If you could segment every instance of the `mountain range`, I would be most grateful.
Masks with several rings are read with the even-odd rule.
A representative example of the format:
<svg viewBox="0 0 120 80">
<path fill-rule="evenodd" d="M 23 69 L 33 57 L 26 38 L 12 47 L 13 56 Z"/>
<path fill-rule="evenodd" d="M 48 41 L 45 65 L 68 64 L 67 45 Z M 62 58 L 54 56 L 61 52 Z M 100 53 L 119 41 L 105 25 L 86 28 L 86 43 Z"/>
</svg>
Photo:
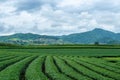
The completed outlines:
<svg viewBox="0 0 120 80">
<path fill-rule="evenodd" d="M 28 44 L 34 45 L 33 44 L 37 45 L 44 44 L 94 44 L 95 42 L 99 42 L 101 44 L 120 44 L 120 33 L 116 33 L 102 29 L 98 28 L 96 28 L 93 30 L 81 33 L 76 33 L 67 35 L 59 36 L 55 36 L 41 35 L 29 33 L 19 33 L 7 36 L 0 36 L 0 42 L 9 43 L 19 44 L 23 45 Z"/>
</svg>

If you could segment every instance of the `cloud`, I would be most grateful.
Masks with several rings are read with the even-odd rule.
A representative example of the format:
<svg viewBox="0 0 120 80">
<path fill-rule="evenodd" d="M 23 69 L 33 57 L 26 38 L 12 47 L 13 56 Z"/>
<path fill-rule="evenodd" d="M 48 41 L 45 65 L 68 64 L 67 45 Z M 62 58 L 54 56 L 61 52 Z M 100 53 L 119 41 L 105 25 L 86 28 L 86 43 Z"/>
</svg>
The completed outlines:
<svg viewBox="0 0 120 80">
<path fill-rule="evenodd" d="M 4 24 L 0 24 L 0 33 L 4 32 L 6 28 L 5 29 Z"/>
<path fill-rule="evenodd" d="M 74 12 L 75 11 L 84 11 L 88 10 L 92 8 L 95 2 L 95 0 L 76 0 L 78 1 L 70 0 L 63 0 L 59 3 L 58 3 L 57 7 L 58 7 L 66 11 Z"/>
<path fill-rule="evenodd" d="M 76 0 L 78 1 L 72 0 L 52 0 L 54 1 L 48 0 L 10 0 L 6 0 L 2 2 L 0 0 L 0 27 L 1 31 L 0 36 L 1 34 L 16 33 L 26 33 L 30 32 L 39 34 L 58 35 L 63 35 L 67 34 L 83 32 L 94 29 L 95 28 L 101 28 L 112 31 L 116 32 L 120 32 L 120 22 L 119 24 L 120 18 L 120 2 L 119 0 L 113 1 L 115 0 L 104 1 L 106 0 Z"/>
<path fill-rule="evenodd" d="M 0 0 L 0 3 L 8 1 L 9 0 Z"/>
<path fill-rule="evenodd" d="M 16 9 L 17 8 L 12 5 L 14 2 L 11 0 L 9 3 L 7 0 L 5 1 L 0 3 L 0 17 L 7 17 L 9 15 L 13 15 L 15 13 L 13 13 Z"/>
<path fill-rule="evenodd" d="M 29 11 L 30 10 L 36 9 L 40 7 L 42 4 L 40 1 L 41 0 L 22 0 L 15 5 L 18 7 L 18 11 L 27 10 Z"/>
</svg>

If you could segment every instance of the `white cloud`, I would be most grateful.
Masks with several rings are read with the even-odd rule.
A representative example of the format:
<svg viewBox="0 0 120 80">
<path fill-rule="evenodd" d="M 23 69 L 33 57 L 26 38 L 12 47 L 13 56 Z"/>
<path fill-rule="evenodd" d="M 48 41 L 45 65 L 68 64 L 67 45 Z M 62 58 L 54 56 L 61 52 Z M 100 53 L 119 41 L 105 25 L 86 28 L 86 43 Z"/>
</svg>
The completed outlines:
<svg viewBox="0 0 120 80">
<path fill-rule="evenodd" d="M 72 7 L 77 8 L 81 7 L 82 8 L 86 6 L 87 6 L 88 9 L 91 5 L 92 7 L 92 3 L 93 5 L 95 1 L 93 0 L 75 0 L 77 1 L 73 0 L 62 0 L 62 1 L 58 3 L 58 7 L 64 7 L 62 8 L 68 7 Z M 89 6 L 89 7 L 88 8 L 88 6 Z"/>
<path fill-rule="evenodd" d="M 4 31 L 0 33 L 3 34 L 23 32 L 25 33 L 30 32 L 41 34 L 56 35 L 61 35 L 73 33 L 77 33 L 86 31 L 91 30 L 95 28 L 101 28 L 116 32 L 120 32 L 120 8 L 120 0 L 115 0 L 117 1 L 111 0 L 107 1 L 101 0 L 60 0 L 52 0 L 54 1 L 48 0 L 40 0 L 42 1 L 37 0 L 33 1 L 25 0 L 17 1 L 19 0 L 10 0 L 12 1 L 7 0 L 5 1 L 0 3 L 0 28 Z M 27 6 L 22 6 L 23 4 Z M 30 5 L 35 4 L 32 6 Z"/>
<path fill-rule="evenodd" d="M 16 9 L 17 8 L 12 5 L 12 4 L 15 2 L 12 1 L 8 2 L 0 3 L 0 17 L 5 17 L 9 15 L 13 15 L 13 13 Z"/>
</svg>

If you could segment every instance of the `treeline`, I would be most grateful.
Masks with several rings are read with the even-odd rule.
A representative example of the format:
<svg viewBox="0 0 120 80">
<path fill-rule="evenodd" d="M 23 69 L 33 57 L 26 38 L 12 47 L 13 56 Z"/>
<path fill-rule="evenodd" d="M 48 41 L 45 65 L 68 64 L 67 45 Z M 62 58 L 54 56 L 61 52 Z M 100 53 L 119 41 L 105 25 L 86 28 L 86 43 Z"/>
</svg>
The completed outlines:
<svg viewBox="0 0 120 80">
<path fill-rule="evenodd" d="M 21 45 L 6 43 L 0 43 L 0 49 L 120 49 L 120 45 L 92 45 L 94 44 L 89 45 L 85 44 L 86 45 L 82 44 L 69 44 L 57 45 L 59 44 L 53 45 L 45 45 L 47 44 L 43 45 Z"/>
<path fill-rule="evenodd" d="M 1 49 L 6 48 L 4 49 L 8 48 L 6 49 L 15 48 L 22 48 L 23 46 L 15 44 L 5 43 L 0 43 L 0 49 L 3 48 Z"/>
</svg>

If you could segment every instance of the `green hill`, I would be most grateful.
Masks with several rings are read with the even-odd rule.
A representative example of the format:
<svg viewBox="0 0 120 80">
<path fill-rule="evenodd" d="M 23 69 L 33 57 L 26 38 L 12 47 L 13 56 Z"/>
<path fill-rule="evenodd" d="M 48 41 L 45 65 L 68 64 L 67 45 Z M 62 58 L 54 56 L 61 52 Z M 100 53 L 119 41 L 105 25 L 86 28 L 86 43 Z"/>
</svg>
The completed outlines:
<svg viewBox="0 0 120 80">
<path fill-rule="evenodd" d="M 97 42 L 105 44 L 112 44 L 117 43 L 115 44 L 120 44 L 120 34 L 118 34 L 105 30 L 97 28 L 95 29 L 94 30 L 82 33 L 71 34 L 66 36 L 62 36 L 62 38 L 65 42 L 66 41 L 73 43 L 77 43 L 80 44 L 78 43 L 85 44 L 91 44 L 95 42 Z"/>
<path fill-rule="evenodd" d="M 0 41 L 3 42 L 17 44 L 55 44 L 56 43 L 57 44 L 62 42 L 60 39 L 60 38 L 53 36 L 40 35 L 36 34 L 28 33 L 25 34 L 21 33 L 16 33 L 18 34 L 14 34 L 9 36 L 2 36 L 0 37 Z"/>
<path fill-rule="evenodd" d="M 44 44 L 95 44 L 93 43 L 98 42 L 102 44 L 120 44 L 120 33 L 116 33 L 109 31 L 97 28 L 95 29 L 94 30 L 82 33 L 77 33 L 68 35 L 60 36 L 55 36 L 41 35 L 29 33 L 22 34 L 24 33 L 19 33 L 8 36 L 1 36 L 0 38 L 0 42 L 8 43 L 19 44 L 24 45 L 28 44 L 31 45 L 35 44 L 33 45 Z"/>
</svg>

